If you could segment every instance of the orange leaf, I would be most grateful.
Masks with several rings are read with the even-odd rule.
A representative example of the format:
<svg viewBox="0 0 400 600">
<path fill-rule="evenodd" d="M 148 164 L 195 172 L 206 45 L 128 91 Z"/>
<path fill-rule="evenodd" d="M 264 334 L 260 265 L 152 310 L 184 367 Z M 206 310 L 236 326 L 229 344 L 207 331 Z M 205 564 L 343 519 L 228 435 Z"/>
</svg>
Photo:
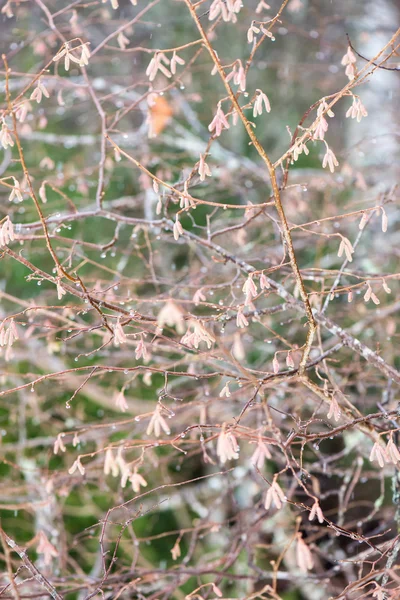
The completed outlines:
<svg viewBox="0 0 400 600">
<path fill-rule="evenodd" d="M 173 109 L 164 96 L 155 96 L 153 103 L 149 110 L 149 116 L 150 136 L 152 137 L 156 136 L 162 132 L 165 128 L 170 120 L 173 113 Z"/>
</svg>

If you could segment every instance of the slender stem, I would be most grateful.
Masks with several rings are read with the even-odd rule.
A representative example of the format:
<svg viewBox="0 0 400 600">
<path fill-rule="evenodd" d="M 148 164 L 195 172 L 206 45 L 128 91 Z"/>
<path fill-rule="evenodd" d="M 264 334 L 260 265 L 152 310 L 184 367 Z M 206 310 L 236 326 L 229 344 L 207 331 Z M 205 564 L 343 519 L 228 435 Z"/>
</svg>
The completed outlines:
<svg viewBox="0 0 400 600">
<path fill-rule="evenodd" d="M 11 115 L 13 123 L 13 131 L 20 160 L 23 172 L 29 189 L 30 195 L 35 205 L 44 233 L 48 250 L 53 259 L 57 269 L 60 275 L 63 275 L 72 282 L 77 282 L 76 278 L 67 273 L 59 261 L 57 256 L 51 244 L 50 238 L 45 218 L 39 202 L 36 195 L 33 187 L 31 178 L 28 171 L 22 147 L 18 133 L 16 116 L 12 105 L 9 88 L 9 69 L 6 56 L 3 53 L 2 58 L 5 64 L 6 78 L 6 94 L 8 109 Z"/>
<path fill-rule="evenodd" d="M 216 67 L 230 99 L 242 122 L 251 141 L 267 168 L 269 173 L 275 204 L 281 223 L 283 238 L 288 251 L 291 266 L 302 301 L 303 301 L 308 323 L 308 331 L 299 368 L 300 375 L 304 372 L 311 349 L 317 326 L 298 264 L 288 223 L 281 199 L 279 187 L 276 176 L 276 172 L 272 162 L 256 136 L 250 123 L 244 114 L 235 95 L 226 79 L 224 69 L 206 34 L 194 7 L 189 0 L 184 0 L 197 27 L 205 45 Z"/>
</svg>

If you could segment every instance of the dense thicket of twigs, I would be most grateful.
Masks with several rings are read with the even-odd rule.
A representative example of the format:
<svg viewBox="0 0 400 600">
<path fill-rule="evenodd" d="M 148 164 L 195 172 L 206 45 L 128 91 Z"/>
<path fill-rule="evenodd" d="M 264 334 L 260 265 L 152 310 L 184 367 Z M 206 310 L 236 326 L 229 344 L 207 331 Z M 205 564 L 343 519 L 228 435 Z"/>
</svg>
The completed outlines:
<svg viewBox="0 0 400 600">
<path fill-rule="evenodd" d="M 395 1 L 351 2 L 224 0 L 110 0 L 68 3 L 55 0 L 9 0 L 1 6 L 0 171 L 0 425 L 2 440 L 0 447 L 0 598 L 129 599 L 168 600 L 227 598 L 286 600 L 392 599 L 400 597 L 399 307 L 398 120 L 400 31 L 394 25 L 400 13 Z"/>
</svg>

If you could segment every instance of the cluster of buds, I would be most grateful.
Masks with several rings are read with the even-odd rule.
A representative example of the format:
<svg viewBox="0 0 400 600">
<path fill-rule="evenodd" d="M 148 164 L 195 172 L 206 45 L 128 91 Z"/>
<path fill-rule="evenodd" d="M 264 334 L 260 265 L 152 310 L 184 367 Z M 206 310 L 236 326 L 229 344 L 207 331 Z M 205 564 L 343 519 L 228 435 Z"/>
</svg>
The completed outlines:
<svg viewBox="0 0 400 600">
<path fill-rule="evenodd" d="M 386 447 L 385 447 L 378 442 L 375 442 L 372 448 L 369 458 L 370 461 L 377 461 L 380 467 L 383 468 L 385 463 L 391 463 L 395 465 L 400 462 L 400 454 L 399 450 L 393 440 L 393 434 L 390 434 Z"/>
<path fill-rule="evenodd" d="M 226 82 L 229 82 L 232 78 L 235 85 L 239 86 L 240 90 L 244 92 L 246 89 L 246 75 L 245 70 L 240 59 L 238 59 L 234 64 L 232 71 L 228 74 L 226 78 Z"/>
<path fill-rule="evenodd" d="M 320 103 L 317 112 L 317 124 L 314 132 L 313 139 L 316 140 L 324 140 L 325 134 L 328 129 L 328 123 L 324 115 L 327 114 L 330 118 L 335 117 L 333 112 L 328 106 L 324 98 Z"/>
<path fill-rule="evenodd" d="M 224 113 L 221 107 L 221 103 L 218 102 L 217 111 L 213 119 L 209 125 L 208 128 L 209 131 L 212 132 L 214 131 L 216 136 L 220 136 L 223 129 L 229 129 L 230 126 Z"/>
<path fill-rule="evenodd" d="M 354 80 L 356 75 L 356 70 L 355 65 L 356 61 L 356 57 L 350 46 L 349 46 L 346 53 L 341 60 L 341 64 L 346 67 L 345 72 L 346 75 L 350 81 Z"/>
<path fill-rule="evenodd" d="M 0 247 L 7 245 L 10 241 L 14 241 L 15 237 L 14 232 L 14 228 L 12 223 L 9 217 L 7 216 L 3 223 L 0 226 Z"/>
<path fill-rule="evenodd" d="M 70 48 L 70 42 L 65 42 L 63 46 L 59 52 L 54 56 L 53 61 L 58 62 L 62 58 L 64 58 L 64 67 L 67 72 L 70 67 L 71 62 L 78 64 L 81 67 L 87 66 L 90 56 L 90 52 L 88 47 L 88 43 L 81 44 L 81 45 L 74 48 Z M 72 52 L 81 49 L 81 54 L 78 59 Z"/>
<path fill-rule="evenodd" d="M 14 146 L 14 142 L 11 136 L 10 131 L 4 119 L 2 121 L 2 126 L 0 132 L 0 143 L 3 148 L 6 149 L 9 147 L 13 147 Z"/>
<path fill-rule="evenodd" d="M 271 110 L 270 102 L 267 95 L 260 89 L 256 89 L 257 96 L 254 102 L 253 109 L 253 117 L 257 117 L 257 116 L 262 114 L 263 108 L 265 109 L 268 114 Z"/>
<path fill-rule="evenodd" d="M 221 15 L 223 21 L 228 22 L 237 23 L 237 15 L 243 5 L 241 0 L 213 0 L 209 12 L 209 20 L 214 20 Z"/>
<path fill-rule="evenodd" d="M 209 349 L 215 341 L 215 338 L 207 331 L 200 321 L 193 319 L 189 321 L 188 329 L 184 336 L 180 340 L 182 344 L 184 344 L 190 348 L 194 348 L 198 349 L 200 343 L 204 341 Z"/>
<path fill-rule="evenodd" d="M 13 319 L 11 319 L 8 324 L 8 327 L 6 321 L 3 321 L 0 326 L 0 347 L 5 347 L 10 348 L 14 343 L 19 338 L 17 328 Z"/>
<path fill-rule="evenodd" d="M 353 100 L 352 105 L 347 111 L 346 114 L 346 118 L 358 119 L 357 120 L 357 122 L 360 122 L 362 118 L 367 116 L 368 114 L 367 110 L 366 109 L 360 99 L 359 97 L 353 96 Z"/>
<path fill-rule="evenodd" d="M 239 447 L 235 437 L 231 431 L 226 431 L 224 425 L 218 437 L 217 446 L 217 454 L 219 459 L 222 464 L 230 460 L 237 460 L 239 456 Z"/>
<path fill-rule="evenodd" d="M 166 421 L 161 413 L 162 408 L 160 404 L 157 404 L 156 410 L 154 412 L 151 418 L 148 426 L 146 432 L 147 435 L 151 435 L 154 431 L 154 435 L 158 438 L 161 434 L 162 429 L 168 436 L 170 433 L 170 429 Z"/>
</svg>

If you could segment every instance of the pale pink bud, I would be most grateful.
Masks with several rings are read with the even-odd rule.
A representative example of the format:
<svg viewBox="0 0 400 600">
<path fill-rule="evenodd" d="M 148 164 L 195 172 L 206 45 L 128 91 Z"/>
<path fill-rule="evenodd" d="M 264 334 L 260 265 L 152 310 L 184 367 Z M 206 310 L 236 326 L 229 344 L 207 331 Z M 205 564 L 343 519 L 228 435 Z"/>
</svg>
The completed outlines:
<svg viewBox="0 0 400 600">
<path fill-rule="evenodd" d="M 62 440 L 62 436 L 63 438 L 64 434 L 59 434 L 56 439 L 54 445 L 53 452 L 54 454 L 58 454 L 59 451 L 64 452 L 66 451 L 66 448 Z"/>
<path fill-rule="evenodd" d="M 229 389 L 229 382 L 227 382 L 223 388 L 221 390 L 219 394 L 219 397 L 227 397 L 227 398 L 231 396 L 231 393 Z"/>
<path fill-rule="evenodd" d="M 297 161 L 299 156 L 303 153 L 308 156 L 309 152 L 309 151 L 307 147 L 304 143 L 297 143 L 292 149 L 293 153 L 292 158 L 293 162 Z"/>
<path fill-rule="evenodd" d="M 243 312 L 243 309 L 240 308 L 237 313 L 236 322 L 237 327 L 242 328 L 247 327 L 249 323 L 246 317 Z"/>
<path fill-rule="evenodd" d="M 161 408 L 158 404 L 156 409 L 152 416 L 146 431 L 146 435 L 151 435 L 154 430 L 154 435 L 158 438 L 161 434 L 161 429 L 168 435 L 170 434 L 170 430 L 167 423 L 161 414 Z"/>
<path fill-rule="evenodd" d="M 337 161 L 336 157 L 333 152 L 330 148 L 327 148 L 327 150 L 324 156 L 322 165 L 324 169 L 328 165 L 331 172 L 332 173 L 334 172 L 335 168 L 335 167 L 339 166 L 339 162 Z M 324 138 L 319 138 L 322 139 Z"/>
<path fill-rule="evenodd" d="M 212 345 L 215 341 L 215 338 L 209 333 L 199 320 L 191 319 L 189 323 L 187 331 L 180 341 L 184 344 L 191 348 L 198 348 L 201 342 L 205 342 L 210 349 Z"/>
<path fill-rule="evenodd" d="M 287 356 L 286 357 L 286 365 L 290 368 L 294 368 L 295 366 L 291 352 L 288 352 Z"/>
<path fill-rule="evenodd" d="M 349 46 L 346 53 L 342 58 L 341 60 L 341 64 L 344 66 L 349 64 L 352 63 L 356 63 L 356 57 L 350 46 Z"/>
<path fill-rule="evenodd" d="M 193 302 L 197 305 L 198 303 L 206 301 L 206 297 L 203 292 L 203 288 L 201 288 L 197 290 L 193 296 Z"/>
<path fill-rule="evenodd" d="M 1 146 L 6 150 L 8 146 L 12 147 L 14 146 L 14 142 L 11 136 L 8 128 L 4 120 L 4 118 L 2 122 L 2 127 L 0 133 L 0 142 Z"/>
<path fill-rule="evenodd" d="M 365 108 L 360 99 L 353 96 L 353 102 L 351 107 L 347 110 L 346 114 L 346 118 L 347 118 L 357 119 L 357 123 L 361 121 L 362 117 L 366 117 L 368 114 L 367 110 Z"/>
<path fill-rule="evenodd" d="M 324 116 L 320 116 L 318 121 L 313 135 L 313 139 L 318 140 L 324 140 L 325 134 L 327 132 L 328 128 L 328 123 Z M 326 156 L 326 160 L 328 160 L 329 156 L 328 152 L 324 158 L 324 162 Z"/>
<path fill-rule="evenodd" d="M 14 241 L 15 237 L 14 232 L 14 228 L 12 223 L 9 217 L 7 216 L 4 222 L 0 226 L 0 247 L 7 245 L 10 241 Z"/>
<path fill-rule="evenodd" d="M 312 556 L 308 546 L 304 541 L 302 537 L 301 533 L 297 534 L 296 556 L 297 564 L 300 570 L 305 573 L 313 568 L 314 564 Z"/>
<path fill-rule="evenodd" d="M 287 499 L 278 483 L 275 478 L 271 486 L 268 490 L 266 495 L 264 507 L 267 511 L 273 504 L 279 511 Z"/>
<path fill-rule="evenodd" d="M 261 437 L 258 442 L 257 446 L 250 460 L 252 464 L 260 470 L 263 468 L 266 459 L 271 459 L 271 454 L 269 450 L 267 445 L 263 442 Z"/>
<path fill-rule="evenodd" d="M 44 565 L 48 566 L 52 564 L 52 558 L 58 558 L 59 554 L 55 547 L 52 545 L 43 531 L 40 531 L 39 536 L 39 543 L 37 547 L 37 553 L 44 555 Z"/>
<path fill-rule="evenodd" d="M 127 339 L 122 326 L 120 322 L 118 320 L 116 324 L 114 327 L 114 345 L 117 346 L 122 344 L 126 342 L 126 338 Z"/>
<path fill-rule="evenodd" d="M 28 113 L 32 110 L 32 106 L 28 100 L 23 100 L 18 106 L 15 112 L 17 118 L 20 123 L 24 122 Z"/>
<path fill-rule="evenodd" d="M 354 249 L 349 239 L 341 235 L 341 241 L 339 247 L 338 253 L 338 257 L 340 257 L 345 253 L 347 261 L 352 262 L 352 254 L 354 253 Z"/>
<path fill-rule="evenodd" d="M 222 110 L 220 104 L 218 104 L 216 114 L 211 122 L 208 127 L 208 130 L 211 132 L 215 130 L 215 135 L 220 136 L 223 129 L 228 129 L 230 127 L 225 115 Z"/>
<path fill-rule="evenodd" d="M 142 475 L 138 473 L 136 468 L 135 468 L 133 473 L 129 478 L 130 483 L 131 481 L 133 491 L 137 494 L 140 490 L 140 486 L 145 487 L 147 487 L 147 482 L 143 477 Z"/>
<path fill-rule="evenodd" d="M 217 445 L 217 454 L 222 464 L 232 459 L 236 460 L 239 456 L 239 447 L 237 443 L 236 439 L 232 432 L 226 432 L 223 428 L 218 436 Z"/>
<path fill-rule="evenodd" d="M 136 360 L 138 360 L 142 357 L 144 361 L 148 360 L 149 356 L 148 352 L 144 343 L 143 339 L 141 338 L 135 350 L 135 356 Z"/>
<path fill-rule="evenodd" d="M 49 170 L 50 170 L 54 169 L 55 165 L 54 161 L 50 158 L 51 157 L 46 156 L 40 161 L 39 165 L 41 168 L 45 168 Z"/>
<path fill-rule="evenodd" d="M 8 0 L 1 10 L 1 14 L 5 14 L 7 18 L 11 18 L 15 15 L 14 14 L 12 10 L 11 0 Z"/>
<path fill-rule="evenodd" d="M 265 274 L 263 273 L 261 273 L 260 280 L 260 286 L 261 290 L 268 289 L 271 287 L 269 282 Z"/>
<path fill-rule="evenodd" d="M 257 14 L 261 13 L 263 9 L 266 10 L 270 9 L 271 8 L 269 4 L 267 4 L 264 0 L 260 0 L 260 1 L 257 6 L 255 11 Z"/>
<path fill-rule="evenodd" d="M 176 327 L 176 329 L 179 334 L 183 334 L 185 330 L 185 323 L 183 310 L 177 305 L 173 301 L 168 301 L 163 307 L 158 314 L 157 321 L 158 328 L 162 330 L 165 325 L 172 327 Z"/>
<path fill-rule="evenodd" d="M 356 57 L 349 45 L 347 52 L 342 58 L 341 63 L 344 66 L 346 66 L 345 73 L 349 80 L 351 81 L 355 78 L 356 72 L 355 65 L 356 61 Z"/>
<path fill-rule="evenodd" d="M 39 196 L 43 203 L 45 204 L 47 201 L 46 191 L 45 182 L 43 182 L 40 187 L 39 190 Z"/>
<path fill-rule="evenodd" d="M 58 279 L 56 286 L 57 286 L 57 292 L 58 300 L 61 300 L 63 296 L 67 293 L 63 286 L 62 285 Z"/>
<path fill-rule="evenodd" d="M 178 214 L 176 214 L 175 222 L 173 226 L 173 233 L 174 239 L 177 241 L 179 239 L 180 235 L 183 235 L 184 231 L 182 226 L 179 220 Z"/>
<path fill-rule="evenodd" d="M 380 301 L 377 296 L 376 296 L 372 290 L 370 283 L 368 281 L 366 282 L 367 286 L 367 290 L 364 296 L 364 301 L 367 302 L 371 299 L 374 303 L 374 304 L 379 305 L 380 303 Z"/>
<path fill-rule="evenodd" d="M 369 458 L 370 461 L 376 460 L 381 468 L 383 468 L 385 463 L 385 462 L 389 462 L 389 458 L 386 452 L 385 448 L 384 448 L 377 442 L 375 442 L 372 448 Z"/>
<path fill-rule="evenodd" d="M 309 521 L 312 521 L 316 515 L 318 520 L 321 525 L 324 521 L 324 519 L 323 514 L 321 508 L 320 508 L 318 500 L 316 499 L 311 509 L 309 517 Z"/>
<path fill-rule="evenodd" d="M 365 226 L 368 221 L 368 217 L 369 219 L 368 213 L 366 213 L 364 212 L 362 216 L 361 220 L 359 224 L 359 229 L 362 230 L 363 230 Z"/>
<path fill-rule="evenodd" d="M 51 97 L 50 96 L 49 93 L 42 82 L 41 83 L 41 79 L 39 79 L 37 83 L 37 85 L 35 89 L 32 93 L 30 97 L 31 100 L 36 100 L 37 103 L 40 103 L 43 95 L 47 98 Z"/>
<path fill-rule="evenodd" d="M 388 220 L 387 215 L 384 209 L 382 208 L 381 207 L 382 215 L 382 232 L 386 233 L 388 225 Z"/>
<path fill-rule="evenodd" d="M 63 100 L 62 91 L 61 89 L 60 89 L 57 94 L 57 102 L 59 106 L 65 106 L 65 101 Z"/>
<path fill-rule="evenodd" d="M 122 390 L 115 394 L 115 405 L 117 409 L 124 413 L 125 412 L 129 409 L 129 407 L 124 394 L 123 390 Z"/>
<path fill-rule="evenodd" d="M 333 395 L 331 398 L 329 410 L 329 411 L 327 416 L 330 420 L 333 416 L 336 422 L 340 419 L 341 415 L 341 411 L 339 405 L 335 396 Z"/>
<path fill-rule="evenodd" d="M 80 460 L 79 456 L 75 461 L 71 467 L 68 471 L 69 474 L 72 474 L 78 469 L 82 476 L 83 474 L 84 476 L 85 470 L 83 466 L 80 461 Z"/>
<path fill-rule="evenodd" d="M 200 178 L 201 182 L 205 180 L 206 176 L 211 177 L 211 173 L 210 169 L 208 165 L 205 161 L 205 159 L 204 155 L 200 155 L 199 165 L 198 167 L 198 171 Z"/>
<path fill-rule="evenodd" d="M 185 61 L 174 52 L 172 58 L 170 62 L 170 69 L 172 74 L 175 74 L 176 72 L 176 64 L 183 65 L 185 64 Z"/>
<path fill-rule="evenodd" d="M 175 560 L 177 560 L 181 555 L 181 551 L 179 543 L 179 537 L 178 539 L 171 550 L 172 559 Z"/>
<path fill-rule="evenodd" d="M 392 434 L 391 434 L 386 447 L 386 453 L 389 459 L 392 463 L 396 465 L 400 460 L 400 453 L 398 449 L 393 440 L 393 438 Z"/>
<path fill-rule="evenodd" d="M 253 117 L 257 117 L 257 116 L 262 114 L 263 108 L 263 106 L 268 114 L 271 110 L 271 108 L 269 100 L 266 94 L 261 91 L 263 90 L 257 89 L 256 91 L 258 95 L 257 96 L 254 102 L 253 109 Z"/>
<path fill-rule="evenodd" d="M 223 594 L 219 587 L 216 584 L 212 583 L 213 592 L 215 593 L 217 597 L 222 598 L 223 596 Z"/>
<path fill-rule="evenodd" d="M 260 31 L 259 27 L 255 26 L 254 21 L 251 24 L 251 25 L 247 32 L 247 37 L 248 43 L 252 43 L 253 42 L 255 38 L 255 34 L 258 34 Z"/>
<path fill-rule="evenodd" d="M 235 85 L 239 86 L 241 91 L 245 91 L 246 89 L 246 74 L 241 61 L 239 59 L 238 61 L 238 68 L 237 72 L 236 69 L 233 74 L 233 80 Z"/>
<path fill-rule="evenodd" d="M 249 274 L 249 275 L 244 284 L 242 288 L 243 293 L 244 291 L 245 297 L 245 306 L 248 306 L 257 295 L 257 288 L 253 280 L 252 274 Z"/>
<path fill-rule="evenodd" d="M 111 473 L 113 477 L 117 477 L 119 473 L 119 468 L 117 463 L 115 460 L 112 450 L 109 447 L 106 451 L 105 455 L 104 468 L 103 470 L 105 475 L 107 475 Z"/>
<path fill-rule="evenodd" d="M 130 42 L 129 38 L 126 37 L 122 31 L 118 34 L 117 38 L 117 42 L 119 46 L 122 50 L 125 50 L 127 46 L 128 46 Z"/>
</svg>

